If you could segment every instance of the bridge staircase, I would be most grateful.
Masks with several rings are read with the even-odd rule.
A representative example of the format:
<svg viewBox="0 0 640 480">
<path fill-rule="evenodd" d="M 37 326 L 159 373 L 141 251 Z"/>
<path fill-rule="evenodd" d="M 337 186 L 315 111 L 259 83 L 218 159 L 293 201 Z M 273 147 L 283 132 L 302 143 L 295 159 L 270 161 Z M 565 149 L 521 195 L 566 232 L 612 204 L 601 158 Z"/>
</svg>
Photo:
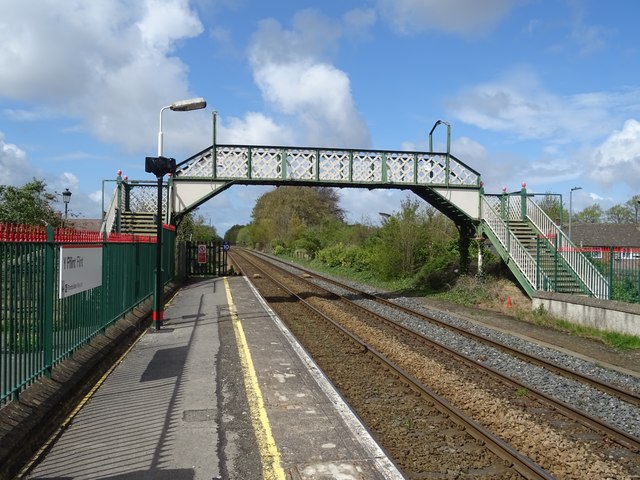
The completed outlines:
<svg viewBox="0 0 640 480">
<path fill-rule="evenodd" d="M 531 198 L 523 187 L 522 191 L 515 194 L 489 195 L 481 195 L 481 220 L 478 230 L 489 239 L 493 246 L 527 293 L 532 297 L 536 290 L 583 295 L 599 298 L 608 298 L 609 292 L 608 282 L 595 266 L 566 236 L 561 228 L 547 216 L 545 212 Z"/>
</svg>

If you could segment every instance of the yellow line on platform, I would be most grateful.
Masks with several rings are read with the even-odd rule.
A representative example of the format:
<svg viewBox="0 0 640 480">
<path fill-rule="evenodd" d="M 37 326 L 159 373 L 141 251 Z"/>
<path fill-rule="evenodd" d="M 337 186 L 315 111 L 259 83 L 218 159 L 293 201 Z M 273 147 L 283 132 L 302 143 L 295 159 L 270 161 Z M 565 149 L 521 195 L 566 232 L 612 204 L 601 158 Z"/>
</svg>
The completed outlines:
<svg viewBox="0 0 640 480">
<path fill-rule="evenodd" d="M 260 388 L 247 342 L 231 293 L 227 278 L 224 278 L 226 294 L 242 367 L 246 392 L 248 401 L 251 419 L 256 435 L 257 442 L 261 457 L 263 480 L 285 480 L 285 473 L 280 464 L 280 455 L 273 437 Z"/>
</svg>

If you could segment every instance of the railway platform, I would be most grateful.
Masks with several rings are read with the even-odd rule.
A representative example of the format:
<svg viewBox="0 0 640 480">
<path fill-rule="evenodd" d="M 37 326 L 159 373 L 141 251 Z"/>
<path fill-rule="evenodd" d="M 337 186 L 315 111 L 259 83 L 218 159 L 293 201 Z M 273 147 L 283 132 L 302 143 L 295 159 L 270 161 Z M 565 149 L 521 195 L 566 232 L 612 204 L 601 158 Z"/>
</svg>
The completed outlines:
<svg viewBox="0 0 640 480">
<path fill-rule="evenodd" d="M 291 334 L 243 276 L 197 280 L 181 288 L 167 306 L 163 328 L 147 330 L 74 415 L 68 426 L 25 477 L 36 479 L 243 479 L 340 480 L 359 479 L 399 479 L 403 477 Z"/>
</svg>

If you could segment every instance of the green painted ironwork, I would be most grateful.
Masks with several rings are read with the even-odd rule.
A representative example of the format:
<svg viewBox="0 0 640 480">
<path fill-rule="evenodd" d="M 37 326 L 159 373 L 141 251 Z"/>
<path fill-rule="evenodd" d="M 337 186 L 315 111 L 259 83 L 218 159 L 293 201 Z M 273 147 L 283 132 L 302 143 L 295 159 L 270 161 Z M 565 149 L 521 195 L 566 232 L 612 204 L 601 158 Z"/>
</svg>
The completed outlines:
<svg viewBox="0 0 640 480">
<path fill-rule="evenodd" d="M 40 377 L 50 375 L 51 369 L 151 295 L 154 283 L 155 238 L 114 233 L 107 235 L 96 232 L 78 232 L 73 230 L 7 225 L 0 225 L 0 405 L 10 402 L 25 388 Z M 102 285 L 64 298 L 59 296 L 60 261 L 61 249 L 66 246 L 90 246 L 102 248 Z M 163 252 L 167 270 L 166 281 L 173 280 L 176 271 L 174 231 L 165 230 L 167 248 Z"/>
<path fill-rule="evenodd" d="M 226 275 L 228 271 L 227 251 L 224 248 L 222 242 L 217 242 L 210 241 L 206 242 L 187 242 L 185 246 L 186 262 L 186 276 L 217 276 Z"/>
</svg>

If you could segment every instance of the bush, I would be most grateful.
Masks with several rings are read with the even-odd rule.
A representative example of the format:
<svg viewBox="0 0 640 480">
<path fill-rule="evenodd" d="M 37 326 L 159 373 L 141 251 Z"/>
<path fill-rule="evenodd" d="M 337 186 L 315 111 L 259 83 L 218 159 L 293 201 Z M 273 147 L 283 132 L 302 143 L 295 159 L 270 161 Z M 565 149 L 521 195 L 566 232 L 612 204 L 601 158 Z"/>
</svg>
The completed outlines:
<svg viewBox="0 0 640 480">
<path fill-rule="evenodd" d="M 371 265 L 371 258 L 369 253 L 361 247 L 353 246 L 346 246 L 342 242 L 319 251 L 316 256 L 317 260 L 327 266 L 332 267 L 348 268 L 358 272 L 366 271 L 370 269 Z"/>
<path fill-rule="evenodd" d="M 285 255 L 288 253 L 286 248 L 282 245 L 276 245 L 273 249 L 273 254 L 276 255 Z"/>
</svg>

